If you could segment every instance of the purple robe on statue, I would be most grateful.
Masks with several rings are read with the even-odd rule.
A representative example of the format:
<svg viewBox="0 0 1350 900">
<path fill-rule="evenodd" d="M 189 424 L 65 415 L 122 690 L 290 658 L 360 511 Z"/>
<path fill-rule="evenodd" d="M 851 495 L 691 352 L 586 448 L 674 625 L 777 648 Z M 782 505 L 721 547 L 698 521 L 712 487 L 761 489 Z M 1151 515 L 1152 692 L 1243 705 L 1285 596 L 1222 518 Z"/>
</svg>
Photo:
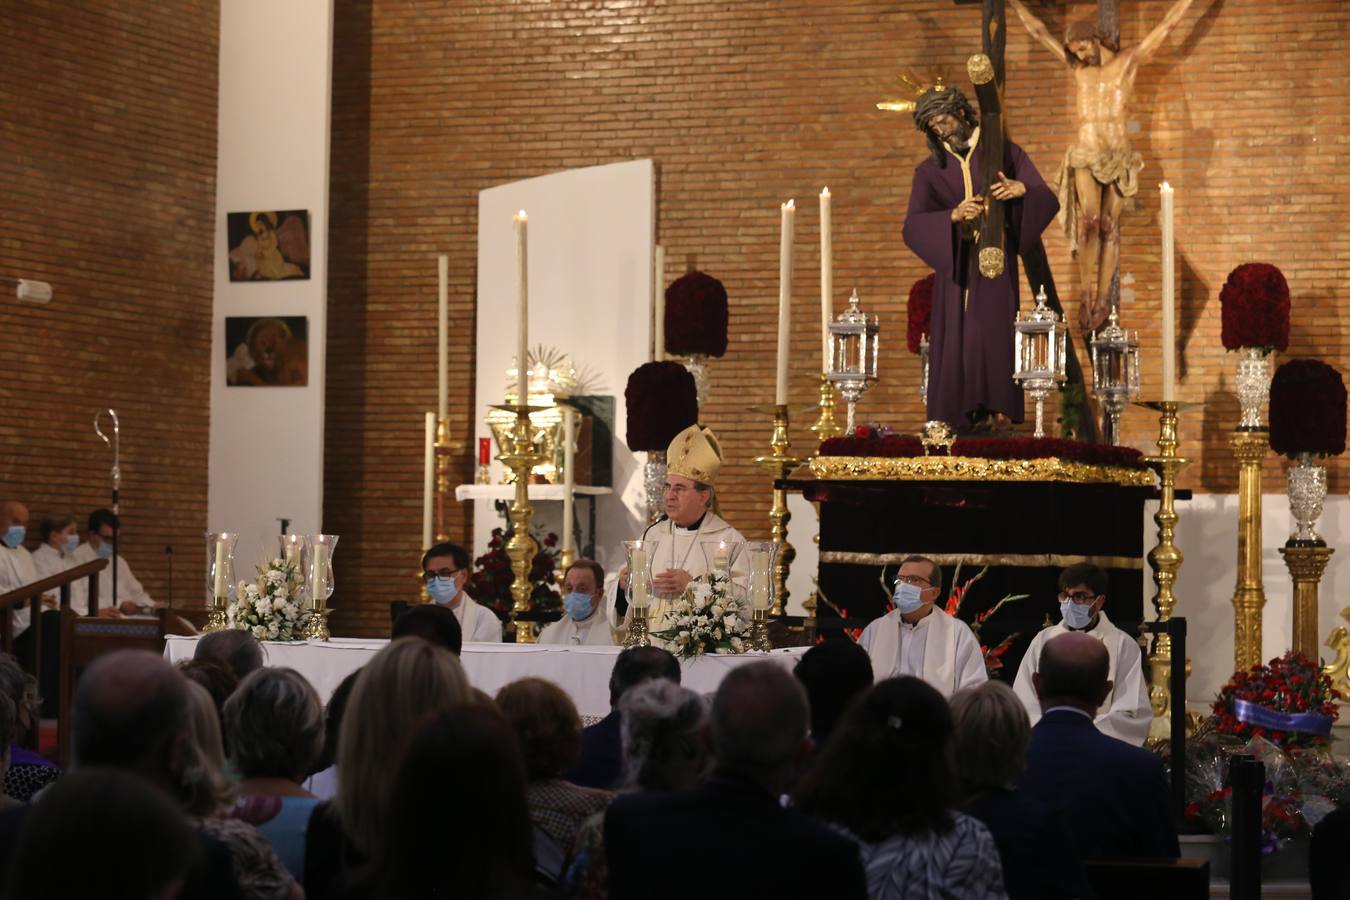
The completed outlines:
<svg viewBox="0 0 1350 900">
<path fill-rule="evenodd" d="M 951 213 L 965 197 L 960 159 L 948 152 L 941 168 L 929 157 L 916 168 L 902 235 L 907 246 L 936 271 L 930 329 L 929 379 L 927 417 L 961 427 L 969 426 L 972 413 L 979 409 L 1006 414 L 1014 423 L 1023 421 L 1023 392 L 1013 381 L 1014 321 L 1018 308 L 1018 254 L 1035 243 L 1059 210 L 1058 200 L 1019 145 L 1005 140 L 1003 174 L 1026 185 L 1026 196 L 1005 204 L 1005 272 L 992 280 L 979 275 L 975 243 L 962 237 L 962 226 L 951 221 Z M 981 172 L 982 148 L 977 145 L 970 164 L 974 196 L 979 196 L 984 188 Z"/>
</svg>

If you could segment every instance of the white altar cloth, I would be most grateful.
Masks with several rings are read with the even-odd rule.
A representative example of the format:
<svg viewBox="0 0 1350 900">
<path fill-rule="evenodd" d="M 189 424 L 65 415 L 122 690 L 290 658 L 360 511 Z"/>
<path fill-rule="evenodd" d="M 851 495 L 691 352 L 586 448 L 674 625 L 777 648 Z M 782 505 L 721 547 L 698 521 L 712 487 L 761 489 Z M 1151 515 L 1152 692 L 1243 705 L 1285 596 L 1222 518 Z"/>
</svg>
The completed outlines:
<svg viewBox="0 0 1350 900">
<path fill-rule="evenodd" d="M 610 712 L 608 683 L 614 660 L 622 648 L 601 646 L 549 646 L 503 643 L 464 643 L 460 658 L 473 686 L 492 696 L 506 684 L 521 677 L 536 676 L 555 682 L 572 697 L 581 715 L 589 720 L 603 717 Z M 330 642 L 263 642 L 267 665 L 293 668 L 309 679 L 325 703 L 342 680 L 360 667 L 389 642 L 382 639 L 333 638 Z M 800 647 L 734 655 L 704 656 L 682 662 L 682 685 L 699 693 L 712 693 L 730 668 L 766 658 L 791 669 L 808 648 Z M 198 637 L 166 636 L 165 656 L 173 663 L 192 658 Z"/>
</svg>

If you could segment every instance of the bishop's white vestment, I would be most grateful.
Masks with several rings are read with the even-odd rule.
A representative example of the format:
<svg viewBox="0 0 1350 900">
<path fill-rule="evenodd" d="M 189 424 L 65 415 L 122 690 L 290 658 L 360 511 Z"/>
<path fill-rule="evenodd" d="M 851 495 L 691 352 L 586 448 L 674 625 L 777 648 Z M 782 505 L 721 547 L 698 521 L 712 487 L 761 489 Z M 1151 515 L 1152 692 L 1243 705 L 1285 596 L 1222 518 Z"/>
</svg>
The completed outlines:
<svg viewBox="0 0 1350 900">
<path fill-rule="evenodd" d="M 901 675 L 920 677 L 948 698 L 958 690 L 987 681 L 987 674 L 982 650 L 972 631 L 964 621 L 954 618 L 935 606 L 930 613 L 912 625 L 903 621 L 896 609 L 870 623 L 859 638 L 860 645 L 868 652 L 876 681 Z"/>
</svg>

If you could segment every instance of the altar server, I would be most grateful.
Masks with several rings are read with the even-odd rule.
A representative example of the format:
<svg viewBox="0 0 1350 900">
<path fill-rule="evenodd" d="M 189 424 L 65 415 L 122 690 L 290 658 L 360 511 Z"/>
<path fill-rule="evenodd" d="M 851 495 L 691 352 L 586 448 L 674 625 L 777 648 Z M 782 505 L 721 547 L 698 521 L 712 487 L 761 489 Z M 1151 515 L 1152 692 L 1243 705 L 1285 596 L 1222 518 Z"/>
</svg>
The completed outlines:
<svg viewBox="0 0 1350 900">
<path fill-rule="evenodd" d="M 614 645 L 613 632 L 601 607 L 604 591 L 604 570 L 596 561 L 588 559 L 578 559 L 564 572 L 563 585 L 564 618 L 545 627 L 539 637 L 538 643 L 562 645 Z"/>
<path fill-rule="evenodd" d="M 39 580 L 31 554 L 23 545 L 29 514 L 26 506 L 18 501 L 11 500 L 0 503 L 0 595 Z M 29 624 L 29 605 L 24 603 L 15 607 L 12 620 L 13 632 L 16 636 L 27 629 Z"/>
<path fill-rule="evenodd" d="M 721 445 L 712 431 L 695 424 L 683 430 L 671 441 L 667 453 L 667 475 L 663 489 L 665 515 L 641 534 L 642 539 L 657 541 L 655 556 L 651 559 L 653 590 L 649 612 L 652 630 L 658 630 L 671 602 L 681 594 L 692 580 L 708 572 L 708 563 L 700 543 L 723 540 L 732 543 L 744 543 L 744 536 L 713 511 L 715 484 L 722 461 Z M 621 627 L 628 609 L 629 572 L 625 566 L 607 602 L 607 609 L 612 625 Z M 730 567 L 733 581 L 743 586 L 748 576 L 748 562 L 745 554 L 740 554 Z"/>
<path fill-rule="evenodd" d="M 1097 729 L 1104 734 L 1140 747 L 1147 737 L 1153 713 L 1150 703 L 1148 687 L 1142 672 L 1140 648 L 1134 638 L 1114 626 L 1104 612 L 1108 579 L 1105 570 L 1092 564 L 1080 563 L 1066 568 L 1059 577 L 1061 623 L 1042 630 L 1031 642 L 1022 660 L 1014 685 L 1015 691 L 1026 707 L 1034 725 L 1043 712 L 1031 677 L 1038 671 L 1043 645 L 1052 638 L 1070 631 L 1085 633 L 1103 644 L 1109 653 L 1111 685 L 1094 718 Z"/>
<path fill-rule="evenodd" d="M 35 568 L 40 579 L 44 579 L 58 574 L 74 565 L 73 554 L 79 543 L 77 520 L 68 514 L 43 518 L 40 525 L 40 535 L 42 542 L 32 553 Z"/>
<path fill-rule="evenodd" d="M 870 623 L 860 636 L 859 643 L 870 655 L 875 680 L 879 681 L 899 675 L 918 676 L 949 698 L 957 690 L 987 681 L 983 653 L 978 641 L 967 624 L 934 606 L 942 591 L 942 570 L 933 560 L 920 556 L 909 556 L 902 561 L 896 581 L 894 610 Z"/>
<path fill-rule="evenodd" d="M 470 576 L 470 557 L 463 547 L 447 542 L 434 545 L 422 557 L 423 574 L 431 601 L 450 608 L 460 623 L 464 642 L 501 642 L 503 637 L 502 624 L 494 612 L 476 603 L 463 589 Z"/>
<path fill-rule="evenodd" d="M 119 553 L 117 559 L 117 598 L 112 597 L 112 566 L 105 567 L 99 574 L 99 601 L 101 608 L 113 607 L 128 615 L 139 613 L 165 604 L 155 602 L 133 573 L 125 556 Z M 70 555 L 71 566 L 78 566 L 100 558 L 111 561 L 115 542 L 120 532 L 119 517 L 109 509 L 97 509 L 89 516 L 87 540 L 76 548 Z M 82 581 L 73 586 L 71 607 L 81 614 L 88 613 L 87 589 Z"/>
</svg>

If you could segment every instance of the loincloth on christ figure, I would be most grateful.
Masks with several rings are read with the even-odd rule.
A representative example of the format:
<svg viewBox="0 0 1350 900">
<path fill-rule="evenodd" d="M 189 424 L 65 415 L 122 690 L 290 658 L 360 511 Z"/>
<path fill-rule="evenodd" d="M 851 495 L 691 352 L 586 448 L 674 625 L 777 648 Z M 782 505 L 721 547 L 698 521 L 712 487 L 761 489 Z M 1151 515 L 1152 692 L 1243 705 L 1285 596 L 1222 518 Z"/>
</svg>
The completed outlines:
<svg viewBox="0 0 1350 900">
<path fill-rule="evenodd" d="M 1074 170 L 1089 169 L 1095 181 L 1104 186 L 1112 186 L 1125 199 L 1133 198 L 1138 192 L 1138 174 L 1144 166 L 1141 155 L 1126 148 L 1103 151 L 1072 145 L 1066 152 L 1057 177 L 1056 192 L 1060 205 L 1058 219 L 1064 229 L 1072 253 L 1077 251 L 1078 201 Z"/>
</svg>

